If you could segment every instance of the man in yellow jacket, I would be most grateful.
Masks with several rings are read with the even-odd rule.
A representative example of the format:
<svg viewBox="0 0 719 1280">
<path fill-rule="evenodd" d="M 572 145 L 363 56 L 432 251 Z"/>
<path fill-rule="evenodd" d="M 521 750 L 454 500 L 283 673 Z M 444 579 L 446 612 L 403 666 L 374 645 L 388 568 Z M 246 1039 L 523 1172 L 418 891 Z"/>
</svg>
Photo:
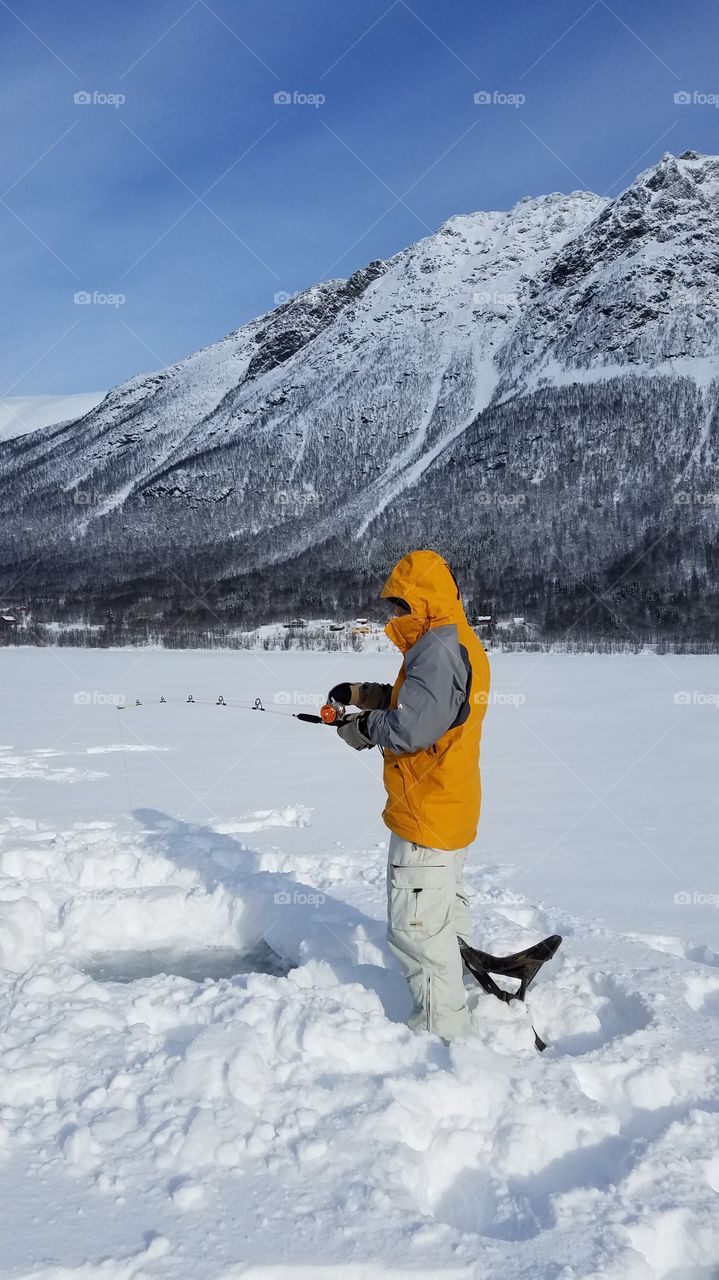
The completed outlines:
<svg viewBox="0 0 719 1280">
<path fill-rule="evenodd" d="M 337 729 L 344 742 L 358 750 L 379 746 L 384 754 L 384 779 L 387 795 L 383 818 L 391 833 L 388 864 L 388 941 L 407 978 L 413 1001 L 410 1027 L 435 1032 L 447 1041 L 466 1034 L 469 1029 L 457 936 L 470 939 L 469 911 L 463 888 L 463 870 L 467 847 L 476 837 L 481 798 L 479 759 L 481 727 L 489 696 L 489 664 L 483 647 L 467 621 L 456 580 L 442 556 L 423 549 L 404 556 L 390 574 L 381 593 L 395 611 L 385 631 L 405 656 L 394 686 L 370 683 L 336 685 L 329 697 L 363 712 Z"/>
</svg>

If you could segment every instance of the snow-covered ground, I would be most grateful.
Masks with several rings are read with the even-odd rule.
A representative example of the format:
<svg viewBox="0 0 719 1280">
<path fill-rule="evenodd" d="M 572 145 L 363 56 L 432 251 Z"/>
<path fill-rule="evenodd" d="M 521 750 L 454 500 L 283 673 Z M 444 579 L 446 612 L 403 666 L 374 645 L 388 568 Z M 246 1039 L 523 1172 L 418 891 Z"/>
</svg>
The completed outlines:
<svg viewBox="0 0 719 1280">
<path fill-rule="evenodd" d="M 496 654 L 483 745 L 484 812 L 469 872 L 476 944 L 503 953 L 557 930 L 565 943 L 530 991 L 530 1016 L 551 1047 L 537 1055 L 526 1009 L 502 1005 L 467 982 L 475 1035 L 450 1048 L 404 1028 L 407 994 L 385 948 L 381 761 L 376 752 L 351 754 L 331 731 L 274 715 L 214 706 L 217 696 L 282 712 L 310 710 L 338 678 L 391 678 L 397 661 L 391 654 L 213 653 L 4 649 L 0 769 L 0 1277 L 11 1280 L 160 1280 L 372 1280 L 443 1276 L 474 1280 L 709 1280 L 719 1275 L 719 886 L 716 867 L 719 658 Z M 242 973 L 201 983 L 181 975 L 245 968 L 270 945 L 283 962 L 276 973 Z M 123 983 L 97 980 L 124 967 L 152 975 Z M 120 697 L 144 706 L 116 711 Z"/>
<path fill-rule="evenodd" d="M 0 442 L 28 433 L 39 428 L 82 417 L 101 402 L 104 397 L 105 392 L 55 395 L 11 396 L 0 400 Z"/>
</svg>

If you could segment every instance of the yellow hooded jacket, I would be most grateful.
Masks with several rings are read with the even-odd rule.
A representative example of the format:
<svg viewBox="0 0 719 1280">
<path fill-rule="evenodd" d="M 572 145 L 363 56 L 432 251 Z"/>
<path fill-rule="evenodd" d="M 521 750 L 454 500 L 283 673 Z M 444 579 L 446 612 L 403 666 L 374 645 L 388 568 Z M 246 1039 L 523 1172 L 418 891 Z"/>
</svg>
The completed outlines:
<svg viewBox="0 0 719 1280">
<path fill-rule="evenodd" d="M 367 736 L 384 750 L 384 781 L 388 799 L 383 815 L 387 827 L 405 840 L 427 847 L 453 851 L 469 845 L 476 836 L 481 798 L 479 759 L 481 729 L 489 693 L 489 663 L 482 645 L 467 621 L 457 584 L 445 560 L 433 551 L 419 550 L 402 557 L 389 576 L 380 595 L 399 598 L 409 606 L 410 612 L 389 622 L 385 631 L 405 656 L 385 710 L 370 712 L 364 719 Z"/>
</svg>

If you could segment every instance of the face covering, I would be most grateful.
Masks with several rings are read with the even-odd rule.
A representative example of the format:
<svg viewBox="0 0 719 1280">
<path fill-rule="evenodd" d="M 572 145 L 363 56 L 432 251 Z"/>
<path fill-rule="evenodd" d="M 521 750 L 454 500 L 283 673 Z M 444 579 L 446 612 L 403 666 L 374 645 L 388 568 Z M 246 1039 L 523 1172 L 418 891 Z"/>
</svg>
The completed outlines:
<svg viewBox="0 0 719 1280">
<path fill-rule="evenodd" d="M 385 628 L 385 632 L 393 643 L 404 653 L 415 644 L 418 639 L 425 633 L 429 625 L 427 621 L 423 621 L 411 613 L 391 618 Z"/>
</svg>

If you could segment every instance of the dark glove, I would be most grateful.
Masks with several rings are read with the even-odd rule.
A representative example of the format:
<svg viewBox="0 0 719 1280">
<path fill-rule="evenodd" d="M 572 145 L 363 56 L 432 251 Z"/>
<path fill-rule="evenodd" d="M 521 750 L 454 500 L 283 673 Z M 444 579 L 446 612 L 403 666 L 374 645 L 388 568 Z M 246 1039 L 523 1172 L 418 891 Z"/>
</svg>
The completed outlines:
<svg viewBox="0 0 719 1280">
<path fill-rule="evenodd" d="M 372 748 L 374 744 L 366 735 L 366 715 L 349 717 L 342 725 L 337 727 L 338 734 L 346 744 L 357 750 Z"/>
<path fill-rule="evenodd" d="M 358 707 L 365 711 L 370 710 L 388 710 L 393 686 L 369 682 L 355 684 L 345 683 L 338 684 L 331 689 L 327 698 L 344 706 Z"/>
<path fill-rule="evenodd" d="M 337 684 L 329 691 L 328 700 L 341 704 L 343 706 L 359 706 L 359 701 L 361 686 L 360 684 L 351 684 L 346 682 Z"/>
</svg>

